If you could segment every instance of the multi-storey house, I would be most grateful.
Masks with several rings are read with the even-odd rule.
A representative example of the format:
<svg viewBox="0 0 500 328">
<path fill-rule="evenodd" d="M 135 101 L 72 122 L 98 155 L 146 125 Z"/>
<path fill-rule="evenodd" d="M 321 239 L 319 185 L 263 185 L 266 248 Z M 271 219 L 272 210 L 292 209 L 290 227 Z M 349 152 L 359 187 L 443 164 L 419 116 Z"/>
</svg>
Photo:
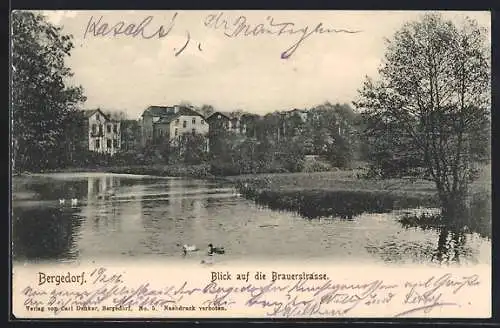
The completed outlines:
<svg viewBox="0 0 500 328">
<path fill-rule="evenodd" d="M 207 121 L 210 125 L 210 129 L 214 130 L 214 131 L 222 129 L 238 134 L 245 135 L 247 131 L 247 126 L 244 119 L 245 114 L 235 113 L 226 113 L 218 111 L 214 113 L 207 117 Z"/>
<path fill-rule="evenodd" d="M 207 135 L 209 130 L 209 126 L 204 117 L 193 109 L 185 106 L 174 105 L 176 106 L 150 106 L 142 114 L 142 145 L 153 144 L 159 144 L 167 141 L 174 143 L 183 135 L 187 133 L 196 134 Z"/>
<path fill-rule="evenodd" d="M 84 138 L 85 146 L 90 151 L 112 155 L 116 154 L 121 148 L 121 138 L 120 121 L 113 120 L 99 109 L 93 110 L 83 110 L 84 124 L 86 137 Z"/>
</svg>

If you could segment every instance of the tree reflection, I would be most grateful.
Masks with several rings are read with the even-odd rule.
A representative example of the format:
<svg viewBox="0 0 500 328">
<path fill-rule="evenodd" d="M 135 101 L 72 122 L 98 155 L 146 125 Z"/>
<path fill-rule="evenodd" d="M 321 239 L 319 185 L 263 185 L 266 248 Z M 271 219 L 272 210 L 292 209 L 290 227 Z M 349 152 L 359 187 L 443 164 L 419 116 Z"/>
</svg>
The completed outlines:
<svg viewBox="0 0 500 328">
<path fill-rule="evenodd" d="M 66 208 L 62 209 L 58 208 L 15 208 L 13 211 L 12 232 L 13 240 L 12 255 L 15 260 L 27 260 L 31 261 L 44 260 L 55 260 L 72 259 L 76 258 L 78 252 L 75 246 L 75 237 L 78 233 L 83 219 L 80 215 L 76 215 L 77 209 Z"/>
<path fill-rule="evenodd" d="M 441 229 L 439 234 L 438 245 L 436 250 L 433 256 L 432 260 L 442 264 L 447 263 L 449 264 L 454 263 L 459 264 L 461 259 L 465 257 L 470 257 L 470 250 L 466 246 L 466 234 L 462 231 L 451 230 L 447 226 Z"/>
<path fill-rule="evenodd" d="M 254 194 L 248 190 L 242 187 L 241 191 L 248 197 L 255 200 L 257 204 L 264 205 L 273 210 L 283 210 L 296 212 L 305 218 L 310 219 L 315 219 L 325 217 L 339 217 L 343 219 L 351 220 L 357 216 L 366 213 L 387 213 L 397 208 L 407 208 L 419 206 L 419 202 L 430 202 L 430 200 L 424 200 L 414 197 L 393 195 L 388 193 L 383 194 L 366 191 L 333 191 L 325 192 L 320 190 L 307 192 L 299 191 L 282 191 L 264 190 Z"/>
<path fill-rule="evenodd" d="M 432 261 L 444 264 L 459 264 L 465 259 L 472 259 L 472 250 L 466 243 L 468 235 L 475 233 L 484 238 L 491 238 L 491 213 L 490 209 L 491 205 L 488 197 L 480 197 L 473 200 L 469 207 L 465 208 L 463 212 L 457 213 L 452 217 L 446 217 L 441 213 L 431 215 L 424 213 L 417 215 L 407 215 L 400 218 L 399 221 L 404 228 L 418 228 L 424 230 L 435 230 L 439 232 L 437 247 L 434 252 L 432 257 Z"/>
</svg>

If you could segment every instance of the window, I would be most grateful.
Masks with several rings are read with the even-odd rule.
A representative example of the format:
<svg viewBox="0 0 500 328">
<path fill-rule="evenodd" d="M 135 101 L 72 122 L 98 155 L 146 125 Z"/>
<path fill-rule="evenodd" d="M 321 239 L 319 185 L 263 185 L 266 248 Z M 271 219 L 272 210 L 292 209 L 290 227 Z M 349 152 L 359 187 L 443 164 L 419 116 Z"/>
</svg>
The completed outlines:
<svg viewBox="0 0 500 328">
<path fill-rule="evenodd" d="M 113 127 L 113 131 L 114 133 L 118 133 L 118 124 L 114 124 Z"/>
<path fill-rule="evenodd" d="M 187 126 L 187 122 L 185 119 L 183 122 L 183 128 L 186 128 Z"/>
<path fill-rule="evenodd" d="M 100 149 L 100 141 L 101 140 L 97 139 L 95 141 L 95 147 L 96 149 Z"/>
<path fill-rule="evenodd" d="M 192 130 L 192 134 L 195 135 L 196 133 L 196 129 L 193 128 Z"/>
<path fill-rule="evenodd" d="M 202 126 L 205 122 L 202 118 L 201 121 Z"/>
<path fill-rule="evenodd" d="M 107 133 L 111 133 L 111 128 L 112 130 L 111 125 L 107 125 L 106 128 L 107 126 Z"/>
<path fill-rule="evenodd" d="M 160 129 L 159 132 L 160 137 L 163 137 L 164 133 L 162 129 Z"/>
<path fill-rule="evenodd" d="M 96 120 L 99 120 L 100 118 L 99 114 L 97 112 L 96 116 Z"/>
<path fill-rule="evenodd" d="M 180 121 L 178 118 L 175 122 L 176 125 L 178 125 Z"/>
<path fill-rule="evenodd" d="M 176 137 L 178 134 L 178 130 L 176 127 L 174 131 Z"/>
<path fill-rule="evenodd" d="M 111 149 L 112 145 L 112 140 L 111 139 L 107 139 L 107 148 L 110 149 Z"/>
<path fill-rule="evenodd" d="M 115 148 L 119 148 L 118 140 L 116 139 L 114 139 L 113 142 L 113 147 Z"/>
<path fill-rule="evenodd" d="M 103 126 L 101 123 L 99 126 L 99 134 L 102 134 L 103 132 Z"/>
<path fill-rule="evenodd" d="M 92 124 L 92 133 L 95 134 L 96 134 L 97 130 L 97 124 Z"/>
<path fill-rule="evenodd" d="M 196 118 L 193 118 L 192 120 L 192 124 L 195 125 L 196 123 Z"/>
</svg>

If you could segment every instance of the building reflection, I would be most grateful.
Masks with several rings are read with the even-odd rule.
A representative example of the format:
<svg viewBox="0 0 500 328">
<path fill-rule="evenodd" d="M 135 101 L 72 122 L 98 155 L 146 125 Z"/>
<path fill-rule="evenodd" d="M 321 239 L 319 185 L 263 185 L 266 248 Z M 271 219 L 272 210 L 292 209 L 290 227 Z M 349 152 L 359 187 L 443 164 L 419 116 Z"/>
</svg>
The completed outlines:
<svg viewBox="0 0 500 328">
<path fill-rule="evenodd" d="M 207 182 L 195 180 L 177 179 L 167 179 L 164 183 L 148 186 L 147 193 L 152 194 L 148 199 L 143 199 L 143 212 L 142 217 L 144 228 L 149 237 L 144 241 L 150 252 L 154 253 L 169 254 L 179 254 L 181 244 L 198 244 L 200 241 L 200 232 L 206 232 L 205 228 L 207 219 L 205 204 L 206 200 L 209 195 L 207 192 Z"/>
<path fill-rule="evenodd" d="M 97 199 L 105 199 L 109 198 L 114 195 L 116 191 L 120 186 L 120 178 L 114 176 L 108 175 L 110 176 L 105 175 L 103 176 L 99 176 L 89 177 L 87 183 L 88 188 L 87 189 L 87 202 L 93 201 Z"/>
<path fill-rule="evenodd" d="M 122 177 L 107 175 L 89 177 L 87 181 L 87 205 L 82 207 L 82 213 L 86 218 L 79 241 L 79 248 L 88 255 L 93 257 L 105 252 L 120 253 L 129 252 L 136 246 L 130 246 L 136 244 L 143 229 L 141 222 L 142 210 L 142 205 L 141 200 L 144 193 L 144 186 L 141 180 L 127 180 Z"/>
<path fill-rule="evenodd" d="M 92 224 L 92 230 L 97 231 L 100 229 L 119 229 L 120 222 L 118 213 L 119 209 L 116 203 L 113 202 L 113 198 L 120 184 L 117 177 L 106 175 L 98 176 L 89 177 L 87 181 L 87 208 L 86 214 Z"/>
</svg>

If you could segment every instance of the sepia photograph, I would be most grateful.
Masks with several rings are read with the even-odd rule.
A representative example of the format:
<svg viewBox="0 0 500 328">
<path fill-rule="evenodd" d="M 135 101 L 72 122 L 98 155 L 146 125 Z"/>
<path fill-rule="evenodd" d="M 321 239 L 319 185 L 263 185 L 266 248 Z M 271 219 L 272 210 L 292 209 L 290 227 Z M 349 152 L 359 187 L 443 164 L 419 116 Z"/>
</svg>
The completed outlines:
<svg viewBox="0 0 500 328">
<path fill-rule="evenodd" d="M 490 301 L 491 245 L 491 14 L 486 11 L 179 11 L 40 11 L 18 10 L 11 12 L 11 248 L 13 279 L 13 305 L 19 317 L 87 316 L 238 316 L 273 317 L 318 316 L 322 317 L 408 315 L 476 316 L 467 306 L 483 307 L 463 298 L 480 287 L 487 292 L 475 297 Z M 366 279 L 378 279 L 354 289 L 334 279 Z M 396 273 L 400 269 L 435 271 L 417 278 Z M 488 275 L 459 273 L 480 268 Z M 254 267 L 245 271 L 229 269 L 238 265 Z M 335 267 L 347 268 L 335 278 Z M 246 287 L 223 285 L 239 281 Z M 155 283 L 163 290 L 146 290 Z M 160 272 L 169 287 L 161 286 Z M 267 287 L 258 287 L 258 281 L 265 281 Z M 373 303 L 382 310 L 371 310 Z"/>
</svg>

